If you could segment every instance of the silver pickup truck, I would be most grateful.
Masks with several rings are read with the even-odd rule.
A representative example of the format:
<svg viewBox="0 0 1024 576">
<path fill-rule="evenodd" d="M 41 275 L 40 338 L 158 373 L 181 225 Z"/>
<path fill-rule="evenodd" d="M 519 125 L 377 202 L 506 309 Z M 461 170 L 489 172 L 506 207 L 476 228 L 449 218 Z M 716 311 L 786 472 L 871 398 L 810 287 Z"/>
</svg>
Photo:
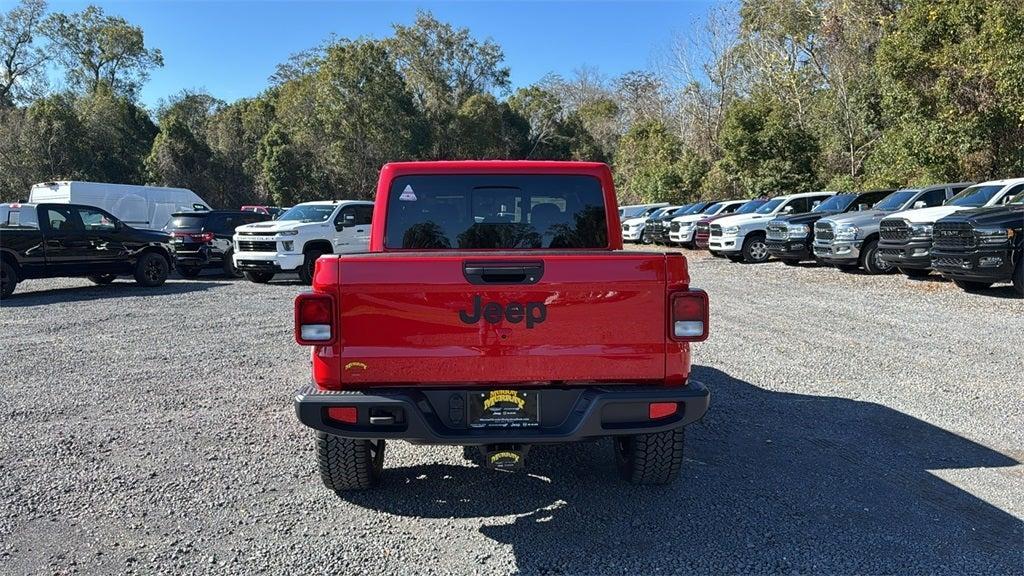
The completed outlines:
<svg viewBox="0 0 1024 576">
<path fill-rule="evenodd" d="M 957 193 L 971 185 L 971 182 L 937 184 L 920 188 L 898 190 L 886 197 L 869 210 L 846 213 L 824 218 L 815 223 L 813 252 L 820 261 L 850 271 L 862 268 L 869 274 L 879 274 L 893 272 L 894 266 L 878 257 L 879 224 L 882 218 L 892 213 L 913 208 L 939 206 Z"/>
</svg>

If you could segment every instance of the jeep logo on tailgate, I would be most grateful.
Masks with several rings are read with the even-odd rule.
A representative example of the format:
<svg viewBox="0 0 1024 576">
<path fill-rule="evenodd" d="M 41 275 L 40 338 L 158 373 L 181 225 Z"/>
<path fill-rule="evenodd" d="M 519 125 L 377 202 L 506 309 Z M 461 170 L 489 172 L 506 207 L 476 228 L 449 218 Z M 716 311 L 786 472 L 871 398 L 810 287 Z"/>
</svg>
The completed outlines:
<svg viewBox="0 0 1024 576">
<path fill-rule="evenodd" d="M 473 299 L 473 308 L 471 312 L 463 310 L 459 311 L 460 320 L 464 323 L 471 324 L 478 323 L 482 317 L 486 323 L 495 324 L 501 322 L 502 318 L 513 324 L 517 324 L 525 320 L 526 328 L 531 329 L 537 324 L 544 322 L 547 314 L 546 305 L 542 302 L 529 302 L 525 303 L 511 302 L 503 307 L 500 303 L 493 301 L 483 304 L 480 295 L 475 295 Z"/>
</svg>

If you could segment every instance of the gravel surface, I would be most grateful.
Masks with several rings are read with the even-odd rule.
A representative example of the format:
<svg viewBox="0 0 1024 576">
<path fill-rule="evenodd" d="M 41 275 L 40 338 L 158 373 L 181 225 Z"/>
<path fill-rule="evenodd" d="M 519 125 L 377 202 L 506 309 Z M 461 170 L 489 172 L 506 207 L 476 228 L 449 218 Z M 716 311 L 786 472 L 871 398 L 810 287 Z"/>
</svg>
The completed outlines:
<svg viewBox="0 0 1024 576">
<path fill-rule="evenodd" d="M 304 288 L 289 280 L 261 286 L 211 275 L 146 290 L 124 280 L 102 288 L 76 278 L 26 282 L 0 309 L 0 574 L 321 573 L 522 573 L 623 574 L 676 573 L 1024 573 L 1024 352 L 1024 303 L 1003 287 L 981 295 L 965 294 L 947 282 L 846 274 L 822 267 L 746 266 L 690 252 L 692 281 L 712 298 L 712 338 L 696 346 L 693 376 L 712 388 L 712 405 L 705 419 L 689 428 L 684 473 L 674 486 L 633 488 L 616 480 L 609 442 L 533 449 L 526 474 L 506 474 L 472 467 L 461 459 L 461 449 L 388 444 L 384 489 L 340 499 L 319 485 L 311 435 L 294 418 L 291 393 L 307 379 L 308 351 L 291 342 L 291 298 Z"/>
</svg>

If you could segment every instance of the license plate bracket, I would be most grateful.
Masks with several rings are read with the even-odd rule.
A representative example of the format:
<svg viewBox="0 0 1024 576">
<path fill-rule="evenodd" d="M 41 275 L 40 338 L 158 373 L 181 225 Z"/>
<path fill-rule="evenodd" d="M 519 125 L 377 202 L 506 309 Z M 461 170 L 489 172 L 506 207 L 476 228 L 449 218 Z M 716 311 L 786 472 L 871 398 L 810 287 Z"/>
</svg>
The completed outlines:
<svg viewBox="0 0 1024 576">
<path fill-rule="evenodd" d="M 468 396 L 469 426 L 473 428 L 532 428 L 539 427 L 540 408 L 539 403 L 539 391 L 533 390 L 520 390 L 499 389 L 479 392 L 470 392 Z"/>
</svg>

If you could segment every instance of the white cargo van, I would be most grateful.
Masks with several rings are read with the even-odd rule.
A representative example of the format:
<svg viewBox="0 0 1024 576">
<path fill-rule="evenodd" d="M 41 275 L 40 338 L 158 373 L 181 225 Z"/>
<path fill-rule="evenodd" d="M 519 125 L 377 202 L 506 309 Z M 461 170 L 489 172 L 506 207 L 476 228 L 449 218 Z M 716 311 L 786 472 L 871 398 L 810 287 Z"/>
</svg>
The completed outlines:
<svg viewBox="0 0 1024 576">
<path fill-rule="evenodd" d="M 75 181 L 58 181 L 32 185 L 28 203 L 62 203 L 86 205 L 102 208 L 133 228 L 160 230 L 168 223 L 172 214 L 176 212 L 210 210 L 209 204 L 189 189 Z"/>
</svg>

